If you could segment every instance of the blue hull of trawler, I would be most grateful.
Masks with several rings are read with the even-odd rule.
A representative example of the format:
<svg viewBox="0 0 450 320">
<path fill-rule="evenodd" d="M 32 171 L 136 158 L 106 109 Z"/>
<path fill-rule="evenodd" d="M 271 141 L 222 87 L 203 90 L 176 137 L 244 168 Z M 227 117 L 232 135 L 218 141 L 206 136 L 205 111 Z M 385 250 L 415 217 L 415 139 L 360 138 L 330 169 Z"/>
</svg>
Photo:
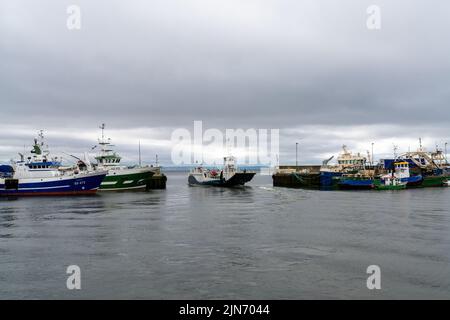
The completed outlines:
<svg viewBox="0 0 450 320">
<path fill-rule="evenodd" d="M 372 179 L 341 179 L 338 184 L 338 185 L 340 189 L 351 190 L 369 190 L 374 188 L 374 180 Z"/>
<path fill-rule="evenodd" d="M 0 183 L 0 196 L 22 196 L 71 195 L 75 195 L 92 194 L 96 192 L 107 173 L 102 174 L 92 175 L 89 176 L 75 177 L 68 179 L 53 178 L 49 181 L 35 182 L 26 182 L 30 179 L 12 179 L 14 178 L 6 179 Z"/>
<path fill-rule="evenodd" d="M 341 172 L 330 172 L 324 171 L 320 173 L 320 187 L 324 187 L 324 188 L 328 187 L 332 187 L 335 186 L 336 182 L 336 178 L 343 176 Z"/>
<path fill-rule="evenodd" d="M 416 175 L 418 176 L 413 176 L 406 178 L 400 178 L 401 182 L 405 182 L 407 183 L 407 187 L 416 187 L 421 186 L 423 181 L 423 177 L 420 175 Z"/>
</svg>

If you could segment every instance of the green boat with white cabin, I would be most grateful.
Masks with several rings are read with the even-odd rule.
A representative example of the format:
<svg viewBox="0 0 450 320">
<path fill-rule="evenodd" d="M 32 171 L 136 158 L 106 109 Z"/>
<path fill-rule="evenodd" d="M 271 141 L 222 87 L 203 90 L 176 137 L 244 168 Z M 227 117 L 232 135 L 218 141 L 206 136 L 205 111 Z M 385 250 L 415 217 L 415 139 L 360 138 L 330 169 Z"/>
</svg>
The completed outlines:
<svg viewBox="0 0 450 320">
<path fill-rule="evenodd" d="M 142 166 L 138 165 L 134 166 L 126 166 L 120 165 L 121 157 L 112 149 L 111 138 L 105 139 L 104 131 L 105 127 L 103 123 L 101 127 L 102 131 L 102 136 L 98 143 L 100 149 L 99 153 L 95 158 L 97 162 L 96 168 L 106 170 L 108 172 L 100 186 L 99 191 L 117 191 L 126 190 L 145 189 L 149 181 L 155 173 L 154 168 L 147 166 Z"/>
</svg>

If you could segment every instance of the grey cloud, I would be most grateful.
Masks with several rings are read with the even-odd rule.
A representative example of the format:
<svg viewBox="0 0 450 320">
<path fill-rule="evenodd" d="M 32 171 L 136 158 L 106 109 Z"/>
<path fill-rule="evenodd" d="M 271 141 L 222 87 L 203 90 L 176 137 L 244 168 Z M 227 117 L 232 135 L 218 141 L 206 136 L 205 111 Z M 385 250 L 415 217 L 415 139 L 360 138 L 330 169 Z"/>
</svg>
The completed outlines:
<svg viewBox="0 0 450 320">
<path fill-rule="evenodd" d="M 81 150 L 85 143 L 76 137 L 75 130 L 91 130 L 103 122 L 116 129 L 130 129 L 136 126 L 160 129 L 157 139 L 170 139 L 171 129 L 178 127 L 192 128 L 192 120 L 203 120 L 209 127 L 228 128 L 280 128 L 282 132 L 282 156 L 292 162 L 293 153 L 290 147 L 298 136 L 289 133 L 289 129 L 302 127 L 316 128 L 305 141 L 306 160 L 317 161 L 314 155 L 338 148 L 346 138 L 339 134 L 360 125 L 383 128 L 369 133 L 373 136 L 361 137 L 368 141 L 407 136 L 412 137 L 424 136 L 444 140 L 448 137 L 450 89 L 450 46 L 448 42 L 450 26 L 447 15 L 450 6 L 447 2 L 429 3 L 422 1 L 376 1 L 382 11 L 382 28 L 378 31 L 370 31 L 365 27 L 366 9 L 373 1 L 218 1 L 79 1 L 74 2 L 82 9 L 82 30 L 69 32 L 66 28 L 66 7 L 74 1 L 21 1 L 5 0 L 0 5 L 0 109 L 3 123 L 22 125 L 32 132 L 13 131 L 2 137 L 0 142 L 5 146 L 22 146 L 22 138 L 40 128 L 73 131 L 74 136 L 58 143 L 67 144 L 75 150 Z M 159 152 L 168 159 L 167 150 L 156 148 L 148 154 Z"/>
</svg>

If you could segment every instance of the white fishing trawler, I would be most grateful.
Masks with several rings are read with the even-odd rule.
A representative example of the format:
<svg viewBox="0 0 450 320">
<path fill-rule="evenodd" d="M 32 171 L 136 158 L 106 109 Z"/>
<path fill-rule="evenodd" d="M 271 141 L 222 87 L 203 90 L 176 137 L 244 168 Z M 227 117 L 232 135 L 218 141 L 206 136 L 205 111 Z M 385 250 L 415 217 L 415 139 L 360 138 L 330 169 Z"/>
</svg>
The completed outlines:
<svg viewBox="0 0 450 320">
<path fill-rule="evenodd" d="M 357 169 L 362 169 L 366 166 L 367 158 L 359 153 L 354 154 L 348 150 L 346 145 L 342 145 L 343 152 L 338 156 L 337 160 L 337 164 L 338 170 L 343 171 L 347 170 L 348 169 L 352 170 Z"/>
<path fill-rule="evenodd" d="M 236 160 L 233 156 L 228 156 L 224 158 L 224 164 L 222 169 L 209 169 L 202 166 L 199 166 L 192 169 L 189 175 L 188 180 L 189 185 L 199 185 L 216 186 L 229 187 L 243 185 L 251 180 L 257 172 L 252 172 L 245 170 L 241 171 L 237 169 L 236 164 Z"/>
<path fill-rule="evenodd" d="M 102 132 L 102 135 L 98 142 L 100 149 L 99 153 L 95 158 L 97 162 L 96 167 L 101 170 L 107 170 L 107 174 L 100 186 L 100 191 L 115 191 L 124 190 L 145 189 L 148 182 L 154 174 L 156 170 L 151 167 L 138 165 L 132 166 L 124 166 L 120 164 L 122 158 L 112 149 L 111 138 L 105 138 L 104 132 L 105 124 L 102 124 L 101 128 Z"/>
<path fill-rule="evenodd" d="M 95 193 L 98 189 L 107 172 L 103 170 L 86 170 L 82 171 L 75 167 L 68 167 L 63 169 L 61 165 L 61 159 L 57 157 L 51 157 L 47 146 L 44 141 L 44 136 L 42 130 L 34 142 L 33 148 L 27 157 L 20 153 L 20 160 L 14 161 L 9 165 L 3 165 L 0 169 L 0 195 L 7 196 L 30 196 L 59 195 L 72 195 L 91 194 Z"/>
</svg>

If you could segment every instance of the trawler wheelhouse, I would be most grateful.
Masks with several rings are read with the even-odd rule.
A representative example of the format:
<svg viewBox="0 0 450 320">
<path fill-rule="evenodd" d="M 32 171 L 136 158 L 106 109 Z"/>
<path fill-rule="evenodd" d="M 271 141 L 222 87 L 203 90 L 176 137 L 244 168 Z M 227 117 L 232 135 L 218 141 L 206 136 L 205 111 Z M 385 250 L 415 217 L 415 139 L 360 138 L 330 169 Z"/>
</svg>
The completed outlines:
<svg viewBox="0 0 450 320">
<path fill-rule="evenodd" d="M 95 158 L 99 164 L 107 166 L 110 165 L 117 165 L 120 163 L 121 159 L 122 158 L 114 153 L 113 155 L 102 155 L 95 157 Z"/>
<path fill-rule="evenodd" d="M 111 147 L 113 147 L 114 146 L 110 143 L 111 139 L 110 138 L 106 139 L 104 134 L 105 124 L 102 124 L 101 128 L 102 130 L 102 137 L 103 138 L 99 139 L 100 151 L 99 155 L 95 157 L 99 165 L 104 166 L 117 166 L 120 164 L 121 158 Z"/>
<path fill-rule="evenodd" d="M 359 153 L 355 155 L 348 151 L 346 146 L 344 144 L 343 149 L 343 153 L 339 155 L 337 159 L 338 165 L 342 167 L 363 167 L 367 161 L 366 157 L 363 156 Z"/>
<path fill-rule="evenodd" d="M 15 164 L 22 170 L 26 170 L 31 173 L 34 172 L 43 172 L 41 171 L 53 172 L 57 171 L 61 166 L 61 161 L 58 160 L 58 157 L 50 157 L 50 153 L 44 139 L 43 131 L 41 130 L 38 135 L 38 138 L 34 139 L 33 149 L 30 151 L 31 155 L 27 157 L 25 162 L 23 154 L 19 154 L 21 159 Z"/>
</svg>

